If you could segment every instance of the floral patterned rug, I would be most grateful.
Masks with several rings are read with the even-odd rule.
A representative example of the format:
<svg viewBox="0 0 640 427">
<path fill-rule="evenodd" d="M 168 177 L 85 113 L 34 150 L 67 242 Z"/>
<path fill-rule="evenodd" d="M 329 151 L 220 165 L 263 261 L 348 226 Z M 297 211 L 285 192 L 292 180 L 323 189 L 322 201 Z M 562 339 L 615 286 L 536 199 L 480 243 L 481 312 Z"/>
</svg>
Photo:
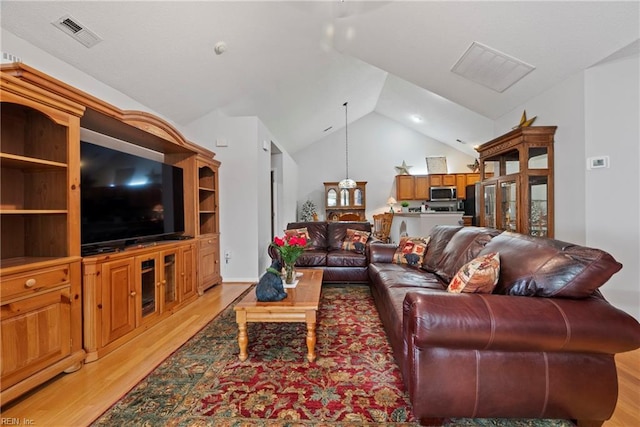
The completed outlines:
<svg viewBox="0 0 640 427">
<path fill-rule="evenodd" d="M 94 422 L 94 426 L 348 426 L 418 426 L 412 414 L 408 395 L 404 392 L 400 373 L 378 316 L 368 286 L 323 286 L 317 329 L 316 361 L 310 364 L 306 358 L 306 326 L 302 323 L 252 323 L 248 324 L 249 344 L 249 359 L 243 362 L 238 361 L 237 326 L 231 305 L 165 361 L 118 402 Z M 450 419 L 444 423 L 449 426 L 573 426 L 569 421 L 549 420 Z"/>
</svg>

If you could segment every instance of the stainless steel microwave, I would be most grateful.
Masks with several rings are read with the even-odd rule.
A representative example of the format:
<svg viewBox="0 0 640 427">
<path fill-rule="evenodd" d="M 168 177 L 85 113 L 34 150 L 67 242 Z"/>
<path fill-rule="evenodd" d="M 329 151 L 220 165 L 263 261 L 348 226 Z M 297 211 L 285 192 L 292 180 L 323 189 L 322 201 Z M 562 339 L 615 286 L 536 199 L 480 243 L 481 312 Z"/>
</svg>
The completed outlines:
<svg viewBox="0 0 640 427">
<path fill-rule="evenodd" d="M 448 201 L 457 200 L 457 194 L 456 187 L 450 186 L 446 187 L 430 187 L 430 201 Z"/>
</svg>

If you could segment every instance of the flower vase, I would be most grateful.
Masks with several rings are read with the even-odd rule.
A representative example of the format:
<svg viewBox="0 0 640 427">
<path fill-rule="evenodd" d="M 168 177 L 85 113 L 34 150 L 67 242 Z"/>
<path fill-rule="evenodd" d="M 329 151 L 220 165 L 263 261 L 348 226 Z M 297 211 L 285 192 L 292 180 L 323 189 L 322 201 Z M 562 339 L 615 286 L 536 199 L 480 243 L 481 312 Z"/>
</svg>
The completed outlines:
<svg viewBox="0 0 640 427">
<path fill-rule="evenodd" d="M 291 284 L 294 282 L 295 278 L 295 265 L 294 263 L 288 264 L 290 263 L 286 263 L 285 266 L 285 283 L 287 284 Z"/>
</svg>

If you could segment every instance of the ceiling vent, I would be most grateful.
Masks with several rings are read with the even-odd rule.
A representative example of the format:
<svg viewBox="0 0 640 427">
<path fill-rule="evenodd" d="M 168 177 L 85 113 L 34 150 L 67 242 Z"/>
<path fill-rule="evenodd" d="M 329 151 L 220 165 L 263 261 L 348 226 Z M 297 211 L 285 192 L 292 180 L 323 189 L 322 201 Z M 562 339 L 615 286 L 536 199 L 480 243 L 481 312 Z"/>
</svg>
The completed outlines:
<svg viewBox="0 0 640 427">
<path fill-rule="evenodd" d="M 81 24 L 74 18 L 69 15 L 66 15 L 51 23 L 55 26 L 85 46 L 91 48 L 102 40 L 101 38 Z"/>
<path fill-rule="evenodd" d="M 451 71 L 468 79 L 501 93 L 535 69 L 535 67 L 517 59 L 496 50 L 483 45 L 477 42 L 473 42 L 467 50 L 453 66 Z"/>
</svg>

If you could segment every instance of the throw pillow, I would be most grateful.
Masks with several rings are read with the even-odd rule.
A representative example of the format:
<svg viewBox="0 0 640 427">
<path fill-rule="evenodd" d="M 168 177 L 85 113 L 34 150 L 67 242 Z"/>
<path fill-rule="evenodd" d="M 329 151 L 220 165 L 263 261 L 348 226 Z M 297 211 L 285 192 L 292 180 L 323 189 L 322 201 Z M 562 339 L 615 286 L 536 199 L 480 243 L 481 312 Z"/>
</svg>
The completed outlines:
<svg viewBox="0 0 640 427">
<path fill-rule="evenodd" d="M 447 289 L 449 292 L 456 293 L 492 293 L 499 279 L 500 265 L 499 253 L 495 252 L 477 257 L 461 267 L 451 281 Z"/>
<path fill-rule="evenodd" d="M 305 226 L 304 228 L 290 229 L 284 230 L 285 236 L 286 237 L 295 236 L 299 237 L 303 237 L 308 241 L 310 240 L 310 236 L 307 228 Z"/>
<path fill-rule="evenodd" d="M 365 245 L 368 240 L 371 233 L 366 231 L 351 229 L 346 229 L 346 235 L 343 241 L 342 246 L 342 250 L 354 251 L 360 253 L 364 253 L 365 249 Z"/>
<path fill-rule="evenodd" d="M 406 264 L 416 268 L 421 266 L 431 237 L 402 237 L 393 257 L 393 262 L 399 264 Z"/>
</svg>

